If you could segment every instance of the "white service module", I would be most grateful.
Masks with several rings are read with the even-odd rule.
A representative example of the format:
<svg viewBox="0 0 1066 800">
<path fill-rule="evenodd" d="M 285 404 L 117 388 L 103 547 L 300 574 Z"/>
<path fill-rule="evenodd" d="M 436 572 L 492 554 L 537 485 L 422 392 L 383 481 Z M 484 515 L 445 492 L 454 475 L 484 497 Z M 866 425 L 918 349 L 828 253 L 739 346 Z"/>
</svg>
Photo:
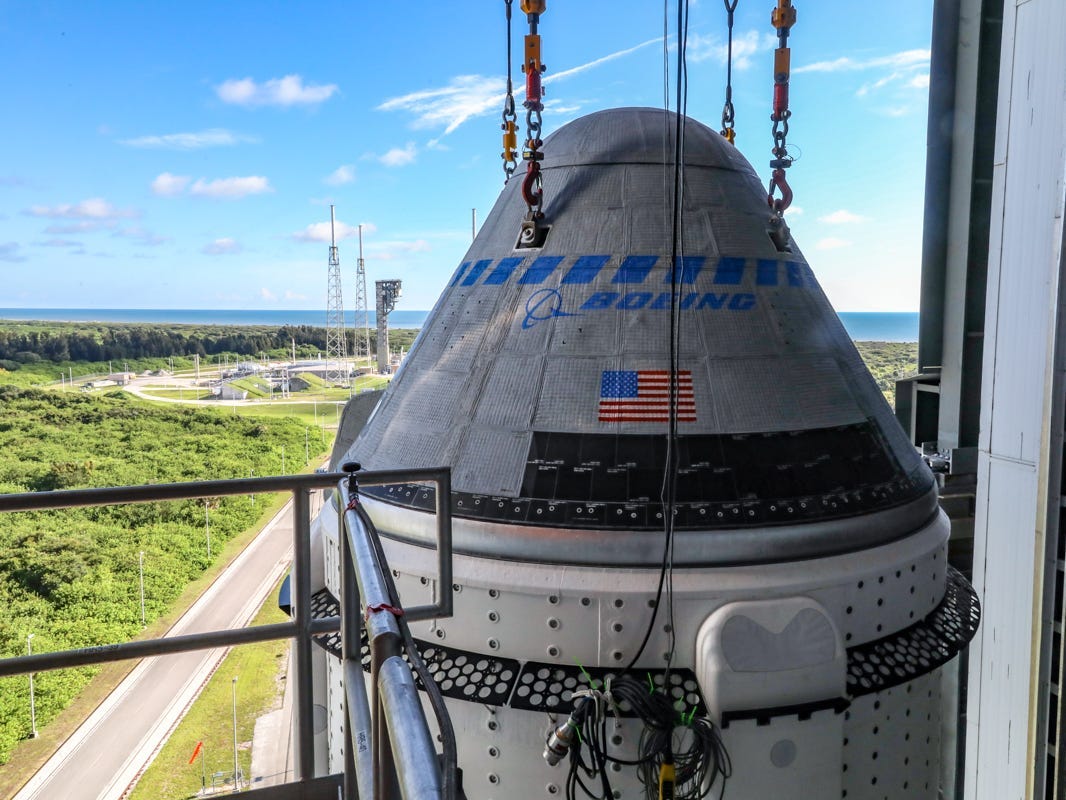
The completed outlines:
<svg viewBox="0 0 1066 800">
<path fill-rule="evenodd" d="M 546 139 L 543 149 L 544 216 L 531 236 L 519 179 L 510 182 L 433 311 L 411 352 L 348 455 L 369 470 L 452 467 L 454 618 L 410 625 L 453 719 L 467 798 L 659 797 L 659 782 L 673 774 L 677 797 L 754 798 L 929 798 L 939 781 L 940 670 L 974 635 L 979 613 L 970 585 L 946 563 L 948 528 L 931 475 L 900 429 L 792 238 L 768 210 L 765 190 L 747 161 L 715 131 L 686 119 L 682 168 L 674 172 L 674 115 L 656 109 L 618 109 L 577 119 Z M 419 484 L 364 488 L 361 501 L 380 531 L 404 606 L 428 602 L 435 573 L 433 490 Z M 326 567 L 317 600 L 326 610 L 338 595 L 336 513 L 327 511 L 315 526 Z M 319 684 L 329 687 L 329 742 L 342 743 L 343 701 L 334 654 L 324 654 Z M 681 220 L 673 224 L 674 187 L 683 188 Z M 330 746 L 329 770 L 342 766 L 339 747 Z"/>
</svg>

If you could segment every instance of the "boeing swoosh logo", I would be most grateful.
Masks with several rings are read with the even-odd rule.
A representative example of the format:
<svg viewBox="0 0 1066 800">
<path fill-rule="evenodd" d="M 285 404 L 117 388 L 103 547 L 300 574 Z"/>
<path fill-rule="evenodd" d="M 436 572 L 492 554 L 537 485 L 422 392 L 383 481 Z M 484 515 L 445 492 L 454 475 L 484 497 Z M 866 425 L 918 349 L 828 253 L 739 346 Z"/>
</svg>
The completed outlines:
<svg viewBox="0 0 1066 800">
<path fill-rule="evenodd" d="M 522 324 L 522 329 L 528 329 L 543 321 L 557 317 L 581 316 L 581 315 L 562 311 L 563 299 L 559 291 L 554 289 L 542 289 L 535 292 L 528 298 L 525 308 L 526 314 Z"/>
</svg>

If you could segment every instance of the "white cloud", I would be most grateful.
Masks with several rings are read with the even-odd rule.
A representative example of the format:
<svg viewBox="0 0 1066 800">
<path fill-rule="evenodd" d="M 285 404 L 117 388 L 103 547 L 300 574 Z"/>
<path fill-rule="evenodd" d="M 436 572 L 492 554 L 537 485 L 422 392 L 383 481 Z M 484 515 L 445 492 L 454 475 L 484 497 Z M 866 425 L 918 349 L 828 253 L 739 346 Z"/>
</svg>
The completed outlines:
<svg viewBox="0 0 1066 800">
<path fill-rule="evenodd" d="M 927 89 L 930 84 L 930 77 L 928 73 L 924 73 L 922 74 L 916 75 L 909 81 L 908 86 L 919 89 Z"/>
<path fill-rule="evenodd" d="M 186 176 L 180 176 L 165 172 L 155 178 L 151 185 L 152 190 L 156 195 L 170 197 L 180 195 L 185 189 L 191 179 Z"/>
<path fill-rule="evenodd" d="M 432 247 L 424 238 L 415 240 L 399 240 L 375 242 L 367 248 L 372 254 L 373 259 L 381 261 L 392 261 L 407 255 L 431 251 Z"/>
<path fill-rule="evenodd" d="M 47 240 L 36 243 L 40 246 L 65 248 L 68 247 L 82 247 L 84 243 L 73 240 L 52 238 L 52 239 Z"/>
<path fill-rule="evenodd" d="M 277 296 L 267 288 L 264 287 L 259 289 L 260 298 L 268 302 L 277 302 Z"/>
<path fill-rule="evenodd" d="M 493 113 L 499 113 L 502 107 L 506 85 L 503 78 L 478 75 L 462 75 L 454 77 L 443 87 L 420 90 L 387 100 L 376 107 L 381 111 L 405 111 L 414 115 L 412 126 L 417 129 L 444 127 L 441 136 L 450 134 L 469 119 Z M 663 41 L 659 37 L 560 72 L 546 74 L 543 80 L 544 85 L 568 78 L 630 54 L 645 47 Z M 432 140 L 431 147 L 439 146 L 439 137 Z"/>
<path fill-rule="evenodd" d="M 45 234 L 61 236 L 75 234 L 87 233 L 114 227 L 115 222 L 91 222 L 85 221 L 81 222 L 61 225 L 49 225 L 44 230 Z"/>
<path fill-rule="evenodd" d="M 355 181 L 355 173 L 353 165 L 342 165 L 324 179 L 324 183 L 334 186 L 344 185 Z"/>
<path fill-rule="evenodd" d="M 748 69 L 754 63 L 753 56 L 776 48 L 777 39 L 774 35 L 756 30 L 750 30 L 733 38 L 733 68 L 740 70 Z M 688 40 L 687 55 L 690 62 L 697 63 L 711 59 L 725 65 L 728 55 L 728 45 L 719 35 L 713 34 L 706 36 L 690 35 Z"/>
<path fill-rule="evenodd" d="M 102 198 L 91 198 L 75 204 L 62 204 L 55 206 L 32 206 L 27 213 L 33 216 L 44 217 L 104 221 L 138 216 L 136 211 L 119 209 Z"/>
<path fill-rule="evenodd" d="M 886 67 L 895 70 L 929 66 L 930 51 L 926 49 L 915 49 L 892 54 L 887 56 L 864 59 L 853 59 L 849 57 L 842 57 L 829 61 L 816 62 L 793 69 L 793 73 L 856 71 Z"/>
<path fill-rule="evenodd" d="M 834 237 L 827 237 L 818 241 L 815 246 L 816 249 L 821 251 L 838 249 L 849 246 L 853 243 L 849 241 Z"/>
<path fill-rule="evenodd" d="M 546 74 L 543 79 L 544 84 L 550 83 L 568 78 L 630 54 L 653 44 L 662 43 L 662 38 L 658 37 L 646 41 L 632 47 L 615 52 L 578 66 L 560 72 Z"/>
<path fill-rule="evenodd" d="M 302 231 L 292 234 L 292 238 L 301 242 L 323 242 L 328 244 L 331 240 L 331 222 L 319 222 L 310 224 Z M 337 241 L 358 237 L 358 229 L 354 227 L 338 221 L 335 225 L 335 236 Z M 367 228 L 364 224 L 364 232 L 367 232 Z"/>
<path fill-rule="evenodd" d="M 413 142 L 408 142 L 406 146 L 402 148 L 392 148 L 378 159 L 383 165 L 391 167 L 395 167 L 408 165 L 414 162 L 417 154 L 417 148 Z"/>
<path fill-rule="evenodd" d="M 27 258 L 21 254 L 19 244 L 15 242 L 7 242 L 5 243 L 0 243 L 0 261 L 4 261 L 12 263 L 25 262 Z"/>
<path fill-rule="evenodd" d="M 294 292 L 290 290 L 286 290 L 283 296 L 286 301 L 305 301 L 309 298 L 306 295 Z"/>
<path fill-rule="evenodd" d="M 425 128 L 445 126 L 444 134 L 449 134 L 470 118 L 483 115 L 502 107 L 505 84 L 503 78 L 475 75 L 465 75 L 452 78 L 447 87 L 422 90 L 388 100 L 377 106 L 377 110 L 389 111 L 402 110 L 413 113 L 416 118 L 413 123 L 414 128 Z"/>
<path fill-rule="evenodd" d="M 139 226 L 124 228 L 119 228 L 113 231 L 111 235 L 130 239 L 143 245 L 152 246 L 158 246 L 170 240 L 166 237 L 161 237 Z"/>
<path fill-rule="evenodd" d="M 338 91 L 337 84 L 311 85 L 304 85 L 301 76 L 293 74 L 259 83 L 250 78 L 227 80 L 215 88 L 217 95 L 224 102 L 248 107 L 259 106 L 274 106 L 287 107 L 295 105 L 316 105 L 325 101 Z"/>
<path fill-rule="evenodd" d="M 225 237 L 214 240 L 214 241 L 202 247 L 201 252 L 208 255 L 230 255 L 240 253 L 243 249 L 240 244 L 231 238 Z"/>
<path fill-rule="evenodd" d="M 258 141 L 257 138 L 234 133 L 225 129 L 216 128 L 197 132 L 179 133 L 159 135 L 151 135 L 122 140 L 118 143 L 127 146 L 141 148 L 185 150 L 190 150 L 221 146 L 231 146 L 240 143 L 253 143 Z"/>
<path fill-rule="evenodd" d="M 841 209 L 819 218 L 819 222 L 830 224 L 847 224 L 865 222 L 867 218 L 844 209 Z"/>
<path fill-rule="evenodd" d="M 189 195 L 217 198 L 236 199 L 251 195 L 264 193 L 273 191 L 267 178 L 260 176 L 238 177 L 222 178 L 209 181 L 202 178 L 197 180 L 189 189 Z"/>
<path fill-rule="evenodd" d="M 787 210 L 787 215 L 791 217 L 799 216 L 804 214 L 804 210 L 801 206 L 795 205 L 791 205 Z"/>
</svg>

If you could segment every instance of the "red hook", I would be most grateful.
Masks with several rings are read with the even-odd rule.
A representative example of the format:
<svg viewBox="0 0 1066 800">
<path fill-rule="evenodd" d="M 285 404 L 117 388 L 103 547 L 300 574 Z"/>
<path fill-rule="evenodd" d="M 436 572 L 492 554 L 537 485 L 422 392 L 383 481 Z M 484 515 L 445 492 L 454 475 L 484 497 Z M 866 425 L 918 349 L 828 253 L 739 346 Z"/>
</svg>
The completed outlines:
<svg viewBox="0 0 1066 800">
<path fill-rule="evenodd" d="M 773 171 L 769 186 L 768 199 L 768 204 L 770 208 L 779 214 L 783 214 L 791 204 L 793 199 L 793 193 L 787 182 L 786 175 L 784 169 L 778 168 Z M 775 189 L 780 189 L 782 195 L 780 199 L 774 199 L 774 193 Z"/>
<path fill-rule="evenodd" d="M 540 206 L 542 199 L 542 191 L 539 185 L 540 173 L 539 161 L 531 160 L 528 164 L 527 173 L 522 184 L 522 196 L 528 207 L 532 208 Z"/>
</svg>

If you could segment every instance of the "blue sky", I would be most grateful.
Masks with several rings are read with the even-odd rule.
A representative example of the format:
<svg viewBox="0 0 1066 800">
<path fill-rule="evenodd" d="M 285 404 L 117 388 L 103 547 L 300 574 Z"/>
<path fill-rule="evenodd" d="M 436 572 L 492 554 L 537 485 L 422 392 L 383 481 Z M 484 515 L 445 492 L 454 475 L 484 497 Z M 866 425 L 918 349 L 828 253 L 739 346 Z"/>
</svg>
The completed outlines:
<svg viewBox="0 0 1066 800">
<path fill-rule="evenodd" d="M 324 308 L 330 203 L 336 203 L 347 308 L 354 302 L 355 226 L 362 223 L 368 279 L 399 278 L 405 283 L 400 308 L 429 309 L 469 246 L 472 207 L 483 220 L 502 187 L 499 122 L 505 66 L 504 3 L 469 0 L 448 3 L 128 2 L 0 2 L 0 91 L 4 121 L 0 157 L 0 307 L 249 308 Z M 798 159 L 789 174 L 796 197 L 788 218 L 795 237 L 837 310 L 917 310 L 918 301 L 931 0 L 897 0 L 889 14 L 853 0 L 796 0 L 799 19 L 792 36 L 791 146 Z M 663 105 L 663 7 L 647 0 L 550 0 L 541 24 L 546 77 L 545 131 L 602 107 Z M 768 179 L 773 40 L 769 19 L 772 0 L 739 0 L 734 36 L 734 88 L 739 148 Z M 725 14 L 721 1 L 700 0 L 690 6 L 688 114 L 719 128 L 724 89 Z M 515 2 L 514 43 L 519 50 L 526 23 Z"/>
</svg>

